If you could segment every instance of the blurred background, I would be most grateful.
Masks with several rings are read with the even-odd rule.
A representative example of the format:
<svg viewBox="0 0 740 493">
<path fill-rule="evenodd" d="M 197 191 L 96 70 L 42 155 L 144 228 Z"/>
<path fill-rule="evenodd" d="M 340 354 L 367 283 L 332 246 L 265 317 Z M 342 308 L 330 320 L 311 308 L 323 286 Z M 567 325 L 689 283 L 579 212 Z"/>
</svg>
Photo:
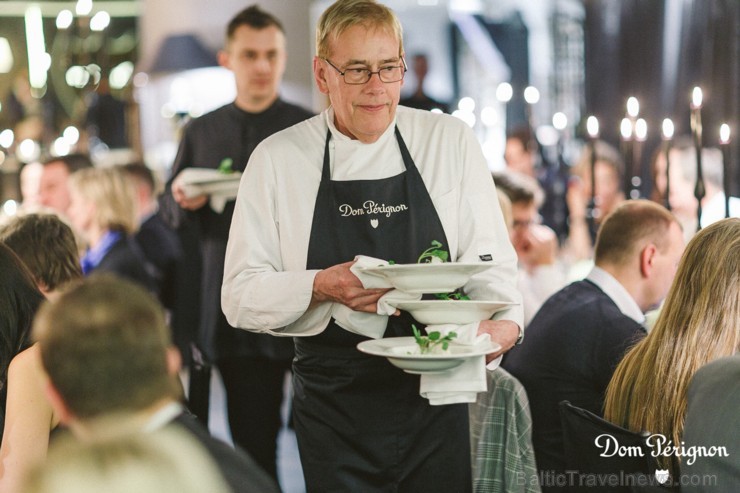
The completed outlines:
<svg viewBox="0 0 740 493">
<path fill-rule="evenodd" d="M 566 168 L 572 165 L 588 137 L 585 122 L 590 115 L 598 120 L 598 137 L 629 154 L 634 175 L 640 178 L 638 194 L 651 195 L 650 158 L 666 140 L 661 122 L 670 118 L 675 136 L 689 135 L 692 96 L 695 86 L 702 91 L 703 146 L 715 147 L 720 144 L 720 127 L 724 122 L 731 132 L 723 141 L 733 194 L 738 195 L 737 135 L 740 44 L 740 3 L 736 0 L 396 0 L 384 0 L 402 18 L 409 69 L 403 95 L 410 95 L 421 81 L 425 92 L 475 129 L 492 170 L 502 169 L 506 134 L 514 128 L 529 127 L 538 142 L 539 167 Z M 190 119 L 232 100 L 235 94 L 231 72 L 217 66 L 215 54 L 222 45 L 226 22 L 251 1 L 223 0 L 204 2 L 199 0 L 0 1 L 0 204 L 9 209 L 20 197 L 20 169 L 46 156 L 79 151 L 90 152 L 97 164 L 131 160 L 135 155 L 166 179 L 177 147 L 179 129 Z M 287 99 L 319 112 L 327 103 L 315 89 L 312 76 L 313 32 L 318 16 L 331 2 L 322 0 L 262 0 L 257 3 L 283 20 L 288 34 L 288 64 L 282 94 Z M 427 71 L 423 81 L 411 65 L 417 54 L 426 56 Z"/>
</svg>

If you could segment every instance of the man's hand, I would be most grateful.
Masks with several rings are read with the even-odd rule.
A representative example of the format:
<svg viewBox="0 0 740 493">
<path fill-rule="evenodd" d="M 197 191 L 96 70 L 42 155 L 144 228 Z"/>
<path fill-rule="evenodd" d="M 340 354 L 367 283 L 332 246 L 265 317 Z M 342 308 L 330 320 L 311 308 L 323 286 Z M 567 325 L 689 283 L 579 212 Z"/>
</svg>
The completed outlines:
<svg viewBox="0 0 740 493">
<path fill-rule="evenodd" d="M 512 321 L 506 320 L 485 320 L 480 322 L 479 326 L 478 335 L 485 333 L 490 335 L 491 340 L 501 345 L 502 349 L 495 353 L 490 354 L 486 356 L 486 363 L 490 362 L 513 347 L 519 336 L 519 326 Z"/>
<path fill-rule="evenodd" d="M 178 175 L 173 182 L 171 188 L 173 197 L 178 205 L 185 210 L 191 210 L 191 211 L 199 209 L 205 205 L 208 200 L 208 196 L 203 194 L 191 198 L 187 198 Z"/>
<path fill-rule="evenodd" d="M 314 279 L 313 292 L 311 305 L 322 302 L 329 301 L 340 303 L 355 311 L 377 313 L 377 300 L 391 289 L 365 289 L 360 281 L 349 269 L 355 261 L 352 261 L 333 266 L 319 272 Z"/>
</svg>

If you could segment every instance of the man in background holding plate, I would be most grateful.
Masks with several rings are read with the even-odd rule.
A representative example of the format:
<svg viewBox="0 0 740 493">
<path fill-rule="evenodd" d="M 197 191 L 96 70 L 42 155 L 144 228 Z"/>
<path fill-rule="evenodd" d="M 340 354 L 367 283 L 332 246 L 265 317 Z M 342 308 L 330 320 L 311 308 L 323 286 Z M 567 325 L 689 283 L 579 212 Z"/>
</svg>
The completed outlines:
<svg viewBox="0 0 740 493">
<path fill-rule="evenodd" d="M 401 264 L 415 263 L 433 245 L 453 262 L 489 262 L 490 268 L 472 278 L 463 289 L 474 300 L 522 301 L 516 289 L 516 255 L 510 243 L 487 166 L 474 133 L 461 121 L 452 117 L 398 106 L 405 70 L 401 25 L 392 10 L 372 0 L 339 0 L 322 13 L 317 30 L 317 54 L 313 62 L 315 80 L 321 93 L 327 94 L 332 106 L 320 115 L 266 139 L 254 150 L 240 187 L 227 249 L 222 301 L 224 312 L 231 325 L 281 336 L 295 336 L 294 385 L 294 422 L 308 491 L 472 491 L 467 404 L 433 406 L 419 395 L 419 377 L 402 372 L 383 359 L 360 353 L 355 346 L 369 337 L 340 328 L 334 321 L 334 312 L 342 307 L 375 315 L 379 299 L 388 289 L 366 289 L 350 270 L 355 256 L 364 255 Z M 521 335 L 521 307 L 513 306 L 480 323 L 480 329 L 508 351 Z M 411 336 L 413 319 L 404 311 L 388 318 L 384 337 Z"/>
<path fill-rule="evenodd" d="M 226 321 L 220 309 L 219 296 L 228 231 L 234 208 L 233 200 L 228 201 L 222 211 L 214 210 L 207 194 L 188 198 L 180 178 L 183 170 L 194 167 L 243 171 L 251 153 L 260 141 L 274 133 L 312 116 L 309 111 L 279 99 L 279 88 L 286 65 L 285 34 L 280 21 L 255 5 L 240 12 L 229 22 L 224 50 L 219 53 L 219 63 L 234 73 L 237 94 L 234 102 L 199 117 L 186 127 L 173 168 L 172 195 L 180 208 L 174 211 L 178 217 L 186 210 L 186 218 L 195 223 L 202 263 L 202 280 L 200 289 L 195 285 L 190 288 L 201 292 L 201 308 L 198 344 L 208 362 L 215 361 L 222 376 L 226 392 L 229 427 L 234 442 L 249 452 L 262 467 L 276 479 L 276 442 L 281 423 L 280 411 L 285 374 L 289 370 L 293 352 L 292 342 L 288 339 L 282 340 L 234 329 Z"/>
</svg>

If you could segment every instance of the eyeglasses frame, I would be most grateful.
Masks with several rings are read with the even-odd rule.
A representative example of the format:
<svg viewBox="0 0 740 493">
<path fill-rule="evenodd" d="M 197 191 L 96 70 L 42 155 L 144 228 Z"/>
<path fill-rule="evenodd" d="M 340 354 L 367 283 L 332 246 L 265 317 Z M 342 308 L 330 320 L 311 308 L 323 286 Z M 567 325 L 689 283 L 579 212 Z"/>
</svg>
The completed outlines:
<svg viewBox="0 0 740 493">
<path fill-rule="evenodd" d="M 403 80 L 408 69 L 404 58 L 400 56 L 401 65 L 395 68 L 403 68 L 400 79 L 393 81 L 388 82 L 382 79 L 380 75 L 381 70 L 373 71 L 366 69 L 368 73 L 368 79 L 364 82 L 348 82 L 345 76 L 347 70 L 343 71 L 336 66 L 327 58 L 321 57 L 321 59 L 327 62 L 333 69 L 337 71 L 342 78 L 345 83 L 349 85 L 362 85 L 366 84 L 371 80 L 373 75 L 377 75 L 380 81 L 387 84 L 392 83 L 399 82 Z"/>
</svg>

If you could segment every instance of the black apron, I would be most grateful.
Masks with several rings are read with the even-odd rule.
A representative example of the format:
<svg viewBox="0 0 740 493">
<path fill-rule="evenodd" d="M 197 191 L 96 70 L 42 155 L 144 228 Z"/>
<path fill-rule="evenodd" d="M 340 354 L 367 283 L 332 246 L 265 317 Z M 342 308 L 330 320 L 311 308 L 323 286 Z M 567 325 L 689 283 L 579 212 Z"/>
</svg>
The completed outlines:
<svg viewBox="0 0 740 493">
<path fill-rule="evenodd" d="M 406 373 L 379 357 L 366 355 L 356 350 L 356 344 L 369 338 L 343 330 L 332 320 L 321 334 L 311 337 L 295 338 L 296 356 L 294 363 L 294 417 L 299 449 L 308 492 L 471 492 L 468 408 L 467 404 L 432 406 L 419 395 L 419 376 Z M 402 263 L 416 263 L 419 256 L 436 240 L 449 249 L 442 226 L 427 190 L 397 128 L 395 133 L 406 170 L 393 177 L 376 180 L 332 181 L 330 174 L 329 143 L 331 132 L 327 133 L 322 175 L 315 206 L 307 260 L 307 269 L 322 269 L 351 260 L 361 254 Z M 390 317 L 384 337 L 411 336 L 411 323 L 421 328 L 405 311 L 400 317 Z"/>
</svg>

